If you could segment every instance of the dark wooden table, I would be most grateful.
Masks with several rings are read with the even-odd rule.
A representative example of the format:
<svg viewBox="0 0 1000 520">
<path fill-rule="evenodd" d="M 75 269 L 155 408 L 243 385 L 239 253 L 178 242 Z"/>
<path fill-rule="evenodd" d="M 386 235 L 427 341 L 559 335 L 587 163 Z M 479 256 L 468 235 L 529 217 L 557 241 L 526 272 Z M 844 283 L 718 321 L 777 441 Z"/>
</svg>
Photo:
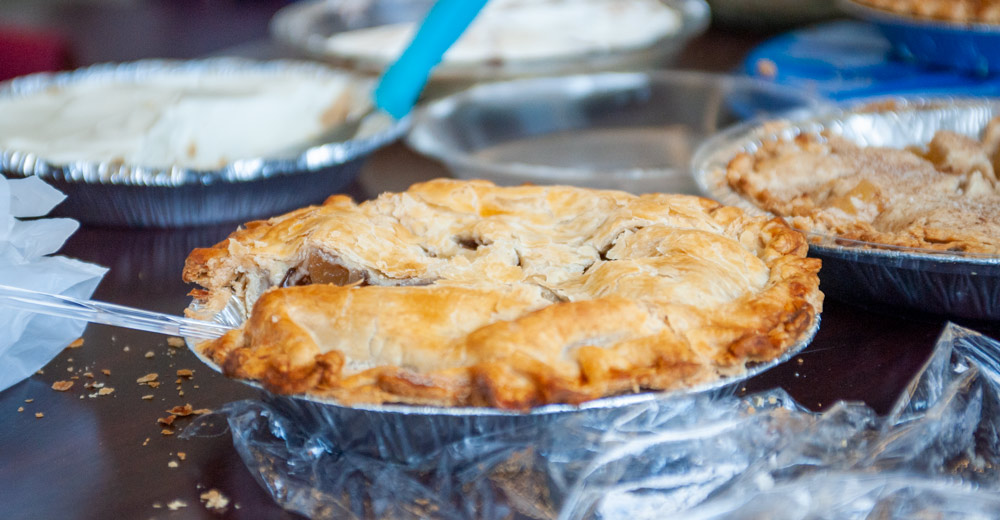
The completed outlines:
<svg viewBox="0 0 1000 520">
<path fill-rule="evenodd" d="M 97 325 L 87 327 L 82 347 L 65 350 L 40 373 L 0 394 L 0 518 L 18 519 L 203 518 L 291 518 L 296 516 L 280 509 L 252 477 L 233 448 L 229 435 L 188 439 L 162 434 L 163 427 L 156 422 L 172 407 L 189 403 L 195 408 L 215 408 L 235 400 L 255 398 L 257 391 L 213 373 L 184 348 L 171 347 L 164 336 Z M 927 356 L 945 322 L 942 318 L 918 316 L 900 312 L 879 313 L 828 299 L 819 332 L 811 346 L 790 361 L 746 382 L 746 392 L 781 386 L 806 406 L 819 411 L 842 399 L 863 401 L 884 413 Z M 192 248 L 212 244 L 234 230 L 234 225 L 166 231 L 83 228 L 70 239 L 62 253 L 111 267 L 94 298 L 177 315 L 188 304 L 187 287 L 179 278 L 184 259 Z M 349 191 L 357 197 L 371 197 L 381 191 L 405 189 L 410 183 L 447 174 L 441 165 L 415 155 L 400 143 L 376 153 Z M 767 35 L 713 31 L 695 41 L 678 62 L 682 67 L 725 71 L 736 64 L 745 51 Z M 178 2 L 194 13 L 196 27 L 231 27 L 204 19 L 225 14 L 198 2 Z M 185 26 L 182 7 L 171 11 L 161 2 L 151 2 L 160 27 Z M 224 512 L 209 511 L 199 501 L 200 493 L 216 488 L 232 502 Z M 246 34 L 244 49 L 269 49 L 258 24 Z M 87 371 L 115 392 L 91 398 L 93 390 L 83 389 Z M 131 59 L 118 44 L 88 60 Z M 163 383 L 157 388 L 137 384 L 136 379 L 155 371 Z M 80 377 L 69 391 L 59 393 L 50 388 L 54 381 Z M 261 10 L 276 9 L 281 2 L 249 2 L 258 22 Z M 181 369 L 192 369 L 194 377 L 176 385 L 174 373 Z M 972 325 L 995 334 L 1000 328 L 996 323 Z M 191 419 L 178 419 L 173 431 L 182 431 Z M 219 52 L 203 42 L 201 54 Z M 91 43 L 90 50 L 111 43 Z M 150 56 L 170 55 L 147 50 Z"/>
</svg>

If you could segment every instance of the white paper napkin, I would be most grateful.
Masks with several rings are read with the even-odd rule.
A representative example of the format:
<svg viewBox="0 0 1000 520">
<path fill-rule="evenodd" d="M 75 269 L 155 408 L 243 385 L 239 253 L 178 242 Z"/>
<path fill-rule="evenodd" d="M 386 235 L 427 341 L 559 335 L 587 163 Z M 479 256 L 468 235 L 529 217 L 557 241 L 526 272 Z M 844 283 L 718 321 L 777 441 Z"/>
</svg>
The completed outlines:
<svg viewBox="0 0 1000 520">
<path fill-rule="evenodd" d="M 108 269 L 103 267 L 59 256 L 47 256 L 59 250 L 65 241 L 80 226 L 75 220 L 62 218 L 20 220 L 26 218 L 43 216 L 66 197 L 36 177 L 8 180 L 0 174 L 0 284 L 88 299 Z M 82 334 L 86 322 L 39 315 L 6 305 L 0 300 L 0 392 L 32 375 L 52 359 L 71 342 Z"/>
</svg>

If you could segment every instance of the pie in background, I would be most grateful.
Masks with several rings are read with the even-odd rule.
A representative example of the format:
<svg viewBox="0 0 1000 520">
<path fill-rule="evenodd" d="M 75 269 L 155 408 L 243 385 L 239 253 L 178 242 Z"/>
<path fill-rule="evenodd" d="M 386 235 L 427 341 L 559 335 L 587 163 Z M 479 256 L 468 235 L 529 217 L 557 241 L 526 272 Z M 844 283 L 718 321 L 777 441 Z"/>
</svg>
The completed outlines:
<svg viewBox="0 0 1000 520">
<path fill-rule="evenodd" d="M 897 14 L 918 18 L 963 23 L 1000 24 L 1000 0 L 855 0 L 860 3 Z"/>
<path fill-rule="evenodd" d="M 804 133 L 789 139 L 766 140 L 754 151 L 737 154 L 728 164 L 725 177 L 729 186 L 760 208 L 788 219 L 795 229 L 885 245 L 970 253 L 1000 254 L 1000 118 L 995 118 L 986 125 L 981 136 L 973 137 L 946 130 L 939 130 L 928 144 L 903 149 L 859 145 L 832 132 Z"/>
</svg>

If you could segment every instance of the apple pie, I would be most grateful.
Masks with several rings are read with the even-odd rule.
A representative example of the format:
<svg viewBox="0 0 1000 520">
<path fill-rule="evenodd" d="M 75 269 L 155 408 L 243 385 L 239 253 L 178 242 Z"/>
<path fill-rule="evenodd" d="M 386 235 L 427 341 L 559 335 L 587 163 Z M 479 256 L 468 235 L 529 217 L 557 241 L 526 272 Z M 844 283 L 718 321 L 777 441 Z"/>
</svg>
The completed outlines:
<svg viewBox="0 0 1000 520">
<path fill-rule="evenodd" d="M 744 372 L 748 363 L 770 361 L 805 339 L 818 323 L 823 297 L 818 287 L 819 260 L 806 258 L 806 239 L 779 219 L 751 215 L 696 196 L 656 194 L 641 195 L 561 186 L 498 187 L 488 182 L 443 179 L 423 183 L 358 204 L 344 195 L 265 221 L 250 222 L 216 246 L 194 250 L 187 259 L 183 279 L 200 285 L 188 315 L 207 320 L 235 300 L 251 311 L 242 327 L 196 347 L 231 376 L 252 380 L 279 394 L 307 394 L 347 404 L 400 403 L 447 406 L 482 406 L 522 410 L 549 403 L 574 403 L 623 393 L 684 388 Z"/>
<path fill-rule="evenodd" d="M 725 177 L 728 185 L 760 208 L 788 219 L 794 227 L 806 231 L 879 244 L 943 251 L 1000 254 L 1000 139 L 1000 117 L 987 124 L 981 136 L 973 137 L 946 130 L 939 130 L 927 145 L 902 148 L 862 146 L 832 132 L 804 133 L 790 139 L 765 140 L 755 151 L 737 154 L 728 164 Z"/>
</svg>

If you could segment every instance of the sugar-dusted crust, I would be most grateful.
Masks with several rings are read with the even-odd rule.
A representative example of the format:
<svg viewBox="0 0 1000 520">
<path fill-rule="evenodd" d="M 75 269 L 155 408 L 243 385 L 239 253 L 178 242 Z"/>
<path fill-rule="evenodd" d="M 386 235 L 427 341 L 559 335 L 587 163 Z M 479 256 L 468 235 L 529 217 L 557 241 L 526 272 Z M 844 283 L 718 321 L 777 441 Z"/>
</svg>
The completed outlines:
<svg viewBox="0 0 1000 520">
<path fill-rule="evenodd" d="M 434 180 L 357 205 L 343 196 L 263 222 L 252 222 L 216 246 L 191 252 L 184 271 L 184 280 L 202 285 L 188 314 L 207 320 L 234 297 L 253 309 L 244 327 L 198 347 L 232 376 L 259 381 L 274 392 L 330 397 L 347 404 L 392 402 L 524 409 L 547 403 L 573 403 L 626 392 L 686 387 L 743 371 L 747 362 L 771 360 L 801 339 L 818 318 L 823 299 L 818 287 L 819 260 L 805 258 L 806 240 L 780 220 L 748 216 L 740 210 L 699 197 L 657 194 L 634 196 L 623 192 L 564 187 L 498 187 L 483 181 Z"/>
<path fill-rule="evenodd" d="M 940 130 L 925 147 L 905 149 L 860 146 L 835 134 L 803 134 L 789 140 L 766 141 L 753 153 L 740 153 L 727 164 L 726 179 L 730 187 L 763 209 L 786 218 L 798 229 L 880 244 L 949 251 L 1000 254 L 1000 183 L 996 174 L 1000 163 L 1000 119 L 993 119 L 980 139 Z"/>
<path fill-rule="evenodd" d="M 1000 24 L 1000 0 L 854 0 L 859 3 L 894 13 L 917 18 L 939 20 L 951 22 L 966 23 Z"/>
</svg>

